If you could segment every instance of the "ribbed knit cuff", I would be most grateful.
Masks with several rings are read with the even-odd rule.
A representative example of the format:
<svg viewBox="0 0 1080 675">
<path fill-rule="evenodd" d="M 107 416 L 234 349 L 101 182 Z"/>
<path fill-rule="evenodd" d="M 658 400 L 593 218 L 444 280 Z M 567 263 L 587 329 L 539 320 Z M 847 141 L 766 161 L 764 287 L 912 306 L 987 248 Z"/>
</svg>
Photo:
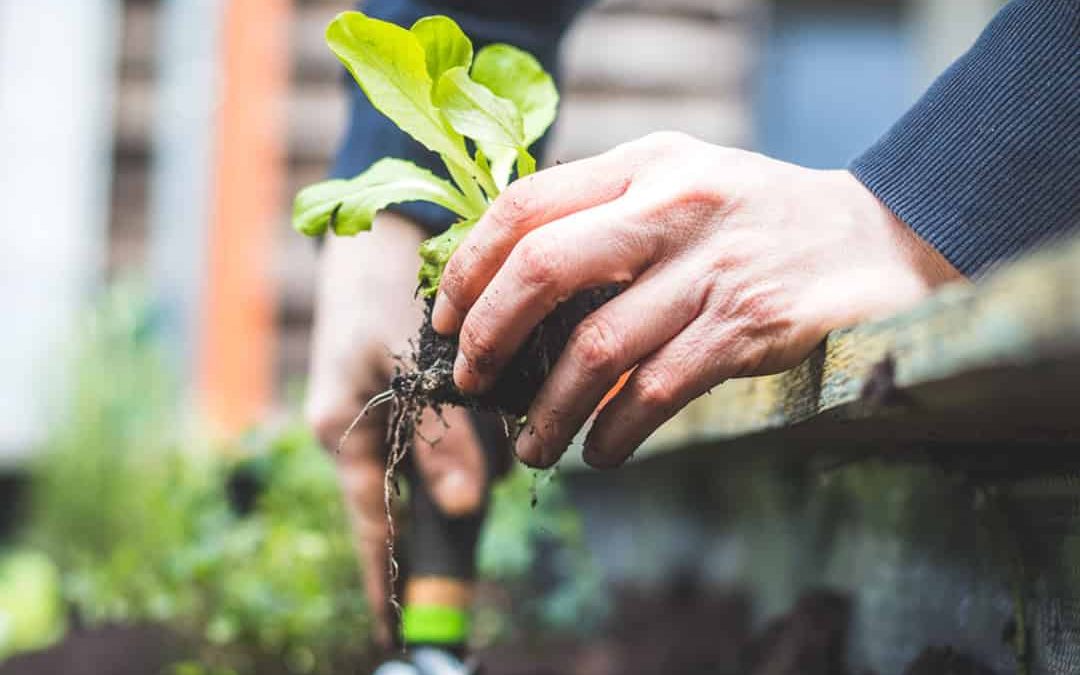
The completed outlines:
<svg viewBox="0 0 1080 675">
<path fill-rule="evenodd" d="M 965 275 L 974 276 L 994 263 L 1020 254 L 1050 237 L 1080 225 L 1080 3 L 1075 0 L 1014 0 L 999 13 L 968 53 L 952 65 L 882 139 L 851 164 L 850 171 L 891 210 Z"/>
</svg>

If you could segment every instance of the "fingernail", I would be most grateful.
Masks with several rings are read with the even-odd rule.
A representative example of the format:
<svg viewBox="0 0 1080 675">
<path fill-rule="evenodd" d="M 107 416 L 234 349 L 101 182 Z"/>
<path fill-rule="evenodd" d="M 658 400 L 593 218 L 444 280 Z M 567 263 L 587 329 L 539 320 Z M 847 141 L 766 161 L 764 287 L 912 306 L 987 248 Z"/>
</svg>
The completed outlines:
<svg viewBox="0 0 1080 675">
<path fill-rule="evenodd" d="M 523 430 L 519 436 L 515 444 L 515 454 L 519 460 L 529 466 L 535 467 L 542 464 L 543 454 L 542 449 L 535 433 L 530 427 Z"/>
<path fill-rule="evenodd" d="M 475 384 L 475 379 L 471 367 L 463 353 L 459 350 L 456 356 L 453 371 L 453 377 L 455 385 L 463 392 L 470 391 Z"/>
<path fill-rule="evenodd" d="M 458 330 L 457 321 L 457 313 L 451 302 L 441 290 L 437 292 L 435 301 L 433 306 L 431 318 L 433 328 L 438 332 L 442 334 L 452 334 Z"/>
<path fill-rule="evenodd" d="M 606 469 L 615 468 L 621 465 L 622 461 L 620 453 L 610 452 L 591 441 L 587 438 L 582 453 L 582 460 L 588 465 L 596 469 Z"/>
</svg>

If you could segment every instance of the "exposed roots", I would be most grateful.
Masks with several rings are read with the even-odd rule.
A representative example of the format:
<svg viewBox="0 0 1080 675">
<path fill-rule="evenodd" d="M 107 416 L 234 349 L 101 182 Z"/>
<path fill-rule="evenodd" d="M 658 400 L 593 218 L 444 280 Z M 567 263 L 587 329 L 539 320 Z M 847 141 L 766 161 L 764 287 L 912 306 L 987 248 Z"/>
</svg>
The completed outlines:
<svg viewBox="0 0 1080 675">
<path fill-rule="evenodd" d="M 397 596 L 397 584 L 400 573 L 400 568 L 395 554 L 396 532 L 393 510 L 393 499 L 401 494 L 397 481 L 397 468 L 406 456 L 414 434 L 418 417 L 422 409 L 414 400 L 394 396 L 391 421 L 388 431 L 388 452 L 384 476 L 384 505 L 387 522 L 387 538 L 386 542 L 388 562 L 389 594 L 389 601 L 399 621 L 401 620 L 402 608 Z"/>
<path fill-rule="evenodd" d="M 384 504 L 387 526 L 386 546 L 388 559 L 389 602 L 400 622 L 402 609 L 398 599 L 396 587 L 400 572 L 395 552 L 396 532 L 393 510 L 393 497 L 400 495 L 397 479 L 397 468 L 406 456 L 423 407 L 412 397 L 400 395 L 393 387 L 373 396 L 351 422 L 338 442 L 337 453 L 342 453 L 349 438 L 361 421 L 373 410 L 387 403 L 392 404 L 389 426 L 387 432 L 388 453 L 384 474 Z"/>
<path fill-rule="evenodd" d="M 433 407 L 438 413 L 439 405 L 431 400 L 429 391 L 425 390 L 426 379 L 423 373 L 414 371 L 396 376 L 392 388 L 377 394 L 368 401 L 343 434 L 338 445 L 338 453 L 342 451 L 348 439 L 363 418 L 373 410 L 387 403 L 392 404 L 386 440 L 388 449 L 384 474 L 384 508 L 387 526 L 386 548 L 387 552 L 387 572 L 389 584 L 389 602 L 400 622 L 402 610 L 397 591 L 400 569 L 396 554 L 397 531 L 393 511 L 395 498 L 399 497 L 398 468 L 407 455 L 416 437 L 431 445 L 435 445 L 439 439 L 428 439 L 420 435 L 418 428 L 421 416 L 427 407 Z M 447 424 L 440 413 L 439 418 L 445 428 Z"/>
<path fill-rule="evenodd" d="M 589 313 L 617 294 L 622 289 L 617 285 L 584 291 L 563 303 L 536 327 L 489 391 L 479 396 L 467 395 L 457 389 L 453 379 L 453 366 L 457 351 L 457 339 L 436 333 L 430 323 L 431 302 L 429 301 L 417 342 L 411 345 L 412 359 L 397 358 L 401 367 L 391 381 L 391 388 L 372 397 L 349 425 L 338 444 L 339 453 L 361 420 L 374 409 L 387 403 L 392 404 L 387 435 L 388 452 L 384 476 L 384 505 L 387 523 L 388 574 L 390 589 L 389 601 L 400 621 L 401 609 L 396 590 L 400 571 L 395 554 L 396 530 L 393 514 L 393 499 L 398 496 L 397 471 L 417 436 L 430 445 L 435 442 L 418 435 L 420 416 L 429 407 L 438 412 L 442 405 L 456 405 L 475 410 L 493 412 L 501 415 L 508 438 L 514 438 L 521 433 L 529 406 L 567 342 L 574 327 Z M 532 501 L 536 503 L 536 486 L 534 481 Z"/>
<path fill-rule="evenodd" d="M 373 397 L 364 405 L 362 409 L 351 422 L 338 442 L 337 453 L 341 454 L 345 444 L 359 423 L 371 410 L 395 399 L 396 393 L 393 389 L 389 389 L 378 394 Z"/>
</svg>

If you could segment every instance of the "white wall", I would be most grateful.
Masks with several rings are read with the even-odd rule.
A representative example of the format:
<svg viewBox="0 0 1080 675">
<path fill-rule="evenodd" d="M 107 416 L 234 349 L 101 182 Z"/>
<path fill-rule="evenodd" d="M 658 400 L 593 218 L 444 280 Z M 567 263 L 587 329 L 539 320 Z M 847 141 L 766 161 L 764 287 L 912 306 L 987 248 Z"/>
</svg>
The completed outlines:
<svg viewBox="0 0 1080 675">
<path fill-rule="evenodd" d="M 118 9 L 111 0 L 6 0 L 0 3 L 0 235 L 0 384 L 0 463 L 9 463 L 42 439 L 48 423 L 47 410 L 62 381 L 64 352 L 74 337 L 75 321 L 85 300 L 98 287 L 102 275 L 111 157 L 111 108 Z"/>
</svg>

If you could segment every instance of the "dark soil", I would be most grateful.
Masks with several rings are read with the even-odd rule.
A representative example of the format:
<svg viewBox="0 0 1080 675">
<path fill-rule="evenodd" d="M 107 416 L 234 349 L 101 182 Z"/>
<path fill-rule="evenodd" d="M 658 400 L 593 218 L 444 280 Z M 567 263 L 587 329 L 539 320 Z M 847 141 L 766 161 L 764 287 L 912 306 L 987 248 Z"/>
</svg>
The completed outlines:
<svg viewBox="0 0 1080 675">
<path fill-rule="evenodd" d="M 532 401 L 566 345 L 573 330 L 585 317 L 617 294 L 620 289 L 617 285 L 583 291 L 560 305 L 544 320 L 533 331 L 490 390 L 479 396 L 466 396 L 455 386 L 452 377 L 453 365 L 458 347 L 457 337 L 446 337 L 435 332 L 430 323 L 430 300 L 414 357 L 417 370 L 400 374 L 392 381 L 392 388 L 399 397 L 417 400 L 421 403 L 436 406 L 443 404 L 457 405 L 518 418 L 526 414 Z"/>
<path fill-rule="evenodd" d="M 908 667 L 904 672 L 904 675 L 995 675 L 994 671 L 978 662 L 973 658 L 955 651 L 948 647 L 932 647 L 924 650 Z"/>
<path fill-rule="evenodd" d="M 803 597 L 791 611 L 755 632 L 751 596 L 737 589 L 710 589 L 679 579 L 662 594 L 624 589 L 616 593 L 615 611 L 609 629 L 595 636 L 542 643 L 505 643 L 480 654 L 485 675 L 852 675 L 845 658 L 852 610 L 848 596 L 825 591 L 813 592 Z"/>
<path fill-rule="evenodd" d="M 527 634 L 479 653 L 484 675 L 851 675 L 855 674 L 845 661 L 852 606 L 849 597 L 828 591 L 811 592 L 798 601 L 792 610 L 754 633 L 751 596 L 736 589 L 715 590 L 676 581 L 664 593 L 617 590 L 609 629 L 597 635 L 573 635 L 538 640 Z M 60 644 L 43 651 L 15 657 L 0 665 L 0 675 L 147 675 L 163 672 L 170 663 L 197 657 L 198 650 L 161 626 L 145 626 L 74 629 Z M 904 671 L 904 675 L 996 675 L 993 671 L 970 657 L 944 646 L 925 649 Z M 340 655 L 334 673 L 370 673 L 374 665 L 357 655 Z M 285 675 L 288 670 L 280 660 L 257 658 L 260 675 Z"/>
<path fill-rule="evenodd" d="M 89 630 L 74 630 L 58 645 L 43 651 L 16 656 L 0 665 L 0 675 L 145 675 L 159 673 L 168 665 L 184 656 L 179 640 L 163 628 L 152 626 L 121 627 L 115 626 Z"/>
<path fill-rule="evenodd" d="M 743 672 L 753 675 L 846 675 L 849 671 L 846 663 L 848 632 L 851 615 L 851 602 L 848 596 L 828 591 L 819 591 L 802 596 L 790 613 L 772 621 L 747 649 Z"/>
</svg>

